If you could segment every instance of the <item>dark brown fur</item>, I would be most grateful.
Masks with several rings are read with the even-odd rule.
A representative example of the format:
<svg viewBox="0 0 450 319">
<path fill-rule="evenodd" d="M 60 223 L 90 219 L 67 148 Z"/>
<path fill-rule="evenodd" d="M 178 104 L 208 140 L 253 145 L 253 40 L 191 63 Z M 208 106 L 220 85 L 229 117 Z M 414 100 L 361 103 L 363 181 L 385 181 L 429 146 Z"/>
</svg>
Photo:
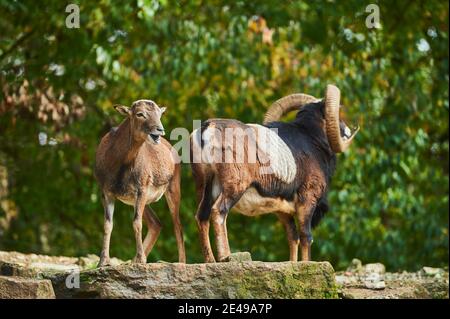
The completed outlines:
<svg viewBox="0 0 450 319">
<path fill-rule="evenodd" d="M 287 232 L 290 249 L 290 260 L 296 261 L 299 242 L 301 247 L 302 260 L 310 260 L 312 239 L 311 228 L 317 224 L 328 208 L 326 201 L 327 189 L 334 171 L 336 161 L 336 157 L 329 144 L 326 135 L 325 128 L 324 105 L 322 101 L 304 106 L 298 113 L 296 119 L 290 123 L 277 122 L 269 123 L 268 127 L 274 127 L 278 129 L 278 135 L 290 149 L 294 157 L 297 168 L 297 173 L 293 182 L 285 183 L 272 174 L 260 174 L 259 168 L 264 165 L 259 161 L 255 163 L 192 163 L 191 165 L 196 185 L 199 204 L 196 216 L 203 254 L 206 262 L 215 262 L 209 240 L 209 221 L 211 217 L 214 226 L 219 260 L 228 256 L 230 252 L 227 236 L 226 219 L 229 210 L 237 204 L 246 191 L 252 188 L 256 189 L 266 210 L 276 213 L 279 219 L 283 224 Z M 248 125 L 235 120 L 216 119 L 206 121 L 202 127 L 202 132 L 209 127 L 214 127 L 219 130 L 224 130 L 228 127 L 240 127 L 245 129 Z M 271 210 L 271 206 L 280 208 L 279 203 L 289 203 L 293 206 L 292 213 Z M 218 196 L 213 196 L 212 185 L 220 185 L 220 190 Z M 294 224 L 297 219 L 299 232 Z M 255 216 L 259 212 L 255 209 Z"/>
</svg>

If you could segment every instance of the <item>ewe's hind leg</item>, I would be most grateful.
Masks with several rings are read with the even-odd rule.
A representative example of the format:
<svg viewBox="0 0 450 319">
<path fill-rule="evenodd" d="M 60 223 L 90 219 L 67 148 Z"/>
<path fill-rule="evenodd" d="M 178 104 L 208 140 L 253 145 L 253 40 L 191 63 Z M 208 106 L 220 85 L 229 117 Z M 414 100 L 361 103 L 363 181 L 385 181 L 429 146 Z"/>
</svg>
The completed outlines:
<svg viewBox="0 0 450 319">
<path fill-rule="evenodd" d="M 185 263 L 186 261 L 185 247 L 184 243 L 182 225 L 180 219 L 179 212 L 181 192 L 180 189 L 180 166 L 176 164 L 175 174 L 172 180 L 169 185 L 169 187 L 165 194 L 168 206 L 171 213 L 177 244 L 179 260 L 180 263 Z"/>
<path fill-rule="evenodd" d="M 102 195 L 102 202 L 104 209 L 104 230 L 103 245 L 99 263 L 98 267 L 106 266 L 110 264 L 110 257 L 109 253 L 110 247 L 110 241 L 113 225 L 114 199 L 109 197 L 104 193 Z"/>
<path fill-rule="evenodd" d="M 147 234 L 144 240 L 143 244 L 145 256 L 148 257 L 148 256 L 157 240 L 161 230 L 162 226 L 158 218 L 155 213 L 150 207 L 146 206 L 144 210 L 143 218 L 147 226 L 148 230 Z"/>
<path fill-rule="evenodd" d="M 286 231 L 290 250 L 290 261 L 298 261 L 298 256 L 299 236 L 294 217 L 288 214 L 282 213 L 277 213 L 277 215 L 279 219 L 282 223 Z"/>
</svg>

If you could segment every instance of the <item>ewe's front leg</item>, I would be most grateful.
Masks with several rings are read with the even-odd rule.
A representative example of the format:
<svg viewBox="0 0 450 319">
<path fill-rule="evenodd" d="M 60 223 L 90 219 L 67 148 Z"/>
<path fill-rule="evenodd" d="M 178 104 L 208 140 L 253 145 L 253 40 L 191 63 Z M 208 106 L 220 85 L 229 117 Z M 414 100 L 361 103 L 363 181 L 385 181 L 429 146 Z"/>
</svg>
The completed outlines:
<svg viewBox="0 0 450 319">
<path fill-rule="evenodd" d="M 110 257 L 109 253 L 110 247 L 110 241 L 113 225 L 114 199 L 109 197 L 104 193 L 102 195 L 102 202 L 104 209 L 104 230 L 103 245 L 99 263 L 97 267 L 101 267 L 110 265 Z"/>
<path fill-rule="evenodd" d="M 175 174 L 173 178 L 170 183 L 165 195 L 169 209 L 170 210 L 176 239 L 179 259 L 178 259 L 180 263 L 186 263 L 186 257 L 184 241 L 182 225 L 180 219 L 179 211 L 181 194 L 180 187 L 180 167 L 181 166 L 177 165 Z"/>
<path fill-rule="evenodd" d="M 146 263 L 146 255 L 143 247 L 142 236 L 142 218 L 146 203 L 146 194 L 138 194 L 134 208 L 135 214 L 134 213 L 133 227 L 135 236 L 136 244 L 136 255 L 132 262 L 136 263 Z"/>
</svg>

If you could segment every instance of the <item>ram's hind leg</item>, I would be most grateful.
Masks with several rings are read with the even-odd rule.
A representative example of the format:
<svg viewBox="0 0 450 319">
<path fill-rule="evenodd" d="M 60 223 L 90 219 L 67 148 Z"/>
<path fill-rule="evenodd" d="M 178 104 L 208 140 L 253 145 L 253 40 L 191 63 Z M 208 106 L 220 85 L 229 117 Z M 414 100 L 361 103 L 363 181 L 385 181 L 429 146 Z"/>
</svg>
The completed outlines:
<svg viewBox="0 0 450 319">
<path fill-rule="evenodd" d="M 295 222 L 295 220 L 293 216 L 288 214 L 282 213 L 277 213 L 277 215 L 279 219 L 282 223 L 286 231 L 289 245 L 290 253 L 290 261 L 294 261 L 294 262 L 298 261 L 298 256 L 299 236 Z"/>
<path fill-rule="evenodd" d="M 311 226 L 312 216 L 314 212 L 316 206 L 313 201 L 308 201 L 297 209 L 297 214 L 300 236 L 300 245 L 301 249 L 302 261 L 311 261 L 311 246 L 313 239 L 311 230 Z"/>
<path fill-rule="evenodd" d="M 202 198 L 199 205 L 195 218 L 196 218 L 202 252 L 206 263 L 214 263 L 215 261 L 214 255 L 211 247 L 209 235 L 210 223 L 211 208 L 211 204 L 208 197 L 212 195 L 204 195 Z"/>
<path fill-rule="evenodd" d="M 227 213 L 223 215 L 218 211 L 220 210 L 213 209 L 212 218 L 216 244 L 218 256 L 218 261 L 222 261 L 231 254 L 227 233 L 226 225 Z"/>
<path fill-rule="evenodd" d="M 211 247 L 209 235 L 211 210 L 213 200 L 212 195 L 212 184 L 214 176 L 211 174 L 206 175 L 201 163 L 191 163 L 192 171 L 196 188 L 198 207 L 195 217 L 199 233 L 199 236 L 202 253 L 204 257 L 205 262 L 210 263 L 214 263 L 215 261 L 214 255 Z"/>
<path fill-rule="evenodd" d="M 229 245 L 226 223 L 228 214 L 232 207 L 237 203 L 248 188 L 251 180 L 248 176 L 248 169 L 239 164 L 225 164 L 218 164 L 217 173 L 217 183 L 221 187 L 216 187 L 220 192 L 212 207 L 213 224 L 215 232 L 218 260 L 221 261 L 230 255 L 231 253 Z"/>
<path fill-rule="evenodd" d="M 220 194 L 212 207 L 213 224 L 215 233 L 217 251 L 218 255 L 218 260 L 221 261 L 227 257 L 231 254 L 227 233 L 226 222 L 228 214 L 231 208 L 238 202 L 245 190 L 241 189 L 235 189 L 232 191 L 228 191 L 226 189 L 220 193 Z"/>
</svg>

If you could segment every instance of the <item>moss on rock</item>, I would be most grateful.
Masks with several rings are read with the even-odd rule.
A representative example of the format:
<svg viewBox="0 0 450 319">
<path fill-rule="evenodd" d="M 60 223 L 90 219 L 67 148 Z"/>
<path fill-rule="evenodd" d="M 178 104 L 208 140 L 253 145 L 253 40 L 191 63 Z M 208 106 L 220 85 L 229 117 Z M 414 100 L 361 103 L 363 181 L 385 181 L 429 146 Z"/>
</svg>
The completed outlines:
<svg viewBox="0 0 450 319">
<path fill-rule="evenodd" d="M 337 298 L 337 292 L 334 280 L 334 270 L 328 262 L 300 262 L 296 263 L 288 262 L 271 263 L 259 262 L 245 262 L 232 263 L 200 264 L 180 264 L 158 263 L 141 265 L 131 264 L 124 264 L 114 267 L 83 271 L 80 274 L 80 289 L 66 289 L 64 276 L 60 276 L 53 279 L 54 287 L 58 297 L 67 298 L 93 297 L 104 298 Z"/>
</svg>

